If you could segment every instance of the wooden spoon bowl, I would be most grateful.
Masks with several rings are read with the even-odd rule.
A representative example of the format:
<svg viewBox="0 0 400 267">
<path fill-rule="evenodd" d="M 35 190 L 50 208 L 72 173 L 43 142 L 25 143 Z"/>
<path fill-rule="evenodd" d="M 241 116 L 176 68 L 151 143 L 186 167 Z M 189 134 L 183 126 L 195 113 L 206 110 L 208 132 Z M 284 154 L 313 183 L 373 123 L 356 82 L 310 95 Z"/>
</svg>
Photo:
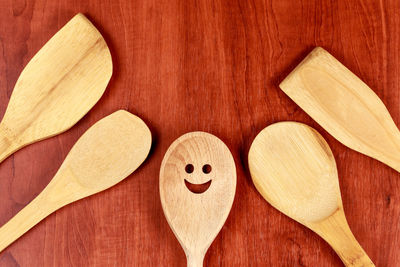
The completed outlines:
<svg viewBox="0 0 400 267">
<path fill-rule="evenodd" d="M 41 193 L 0 229 L 0 252 L 47 216 L 58 209 L 70 203 L 104 190 L 120 182 L 138 168 L 148 155 L 151 144 L 151 133 L 145 123 L 139 118 L 128 112 L 120 110 L 99 121 L 86 131 L 75 144 L 70 151 L 55 176 Z"/>
<path fill-rule="evenodd" d="M 236 187 L 236 170 L 234 160 L 227 146 L 218 138 L 210 134 L 202 132 L 193 132 L 184 135 L 177 139 L 168 149 L 161 164 L 160 175 L 160 194 L 162 206 L 167 220 L 175 235 L 186 253 L 188 266 L 202 266 L 204 256 L 207 250 L 221 229 L 227 218 L 233 203 Z M 195 192 L 191 189 L 190 185 L 204 188 Z"/>
<path fill-rule="evenodd" d="M 249 168 L 254 183 L 257 189 L 268 202 L 274 207 L 293 219 L 308 227 L 319 235 L 329 243 L 337 253 L 346 266 L 374 266 L 351 232 L 344 214 L 339 185 L 336 165 L 334 157 L 327 143 L 317 131 L 306 125 L 294 122 L 280 122 L 267 127 L 258 134 L 251 146 L 249 153 Z"/>
</svg>

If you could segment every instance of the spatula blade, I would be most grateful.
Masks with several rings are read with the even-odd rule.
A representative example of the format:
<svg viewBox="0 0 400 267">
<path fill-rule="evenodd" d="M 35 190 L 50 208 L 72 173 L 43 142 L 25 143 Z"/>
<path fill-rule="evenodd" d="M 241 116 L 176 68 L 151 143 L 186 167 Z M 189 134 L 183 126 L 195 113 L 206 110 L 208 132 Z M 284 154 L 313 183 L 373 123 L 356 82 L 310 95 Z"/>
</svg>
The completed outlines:
<svg viewBox="0 0 400 267">
<path fill-rule="evenodd" d="M 70 128 L 86 114 L 100 98 L 105 90 L 112 74 L 112 62 L 110 52 L 105 41 L 99 32 L 84 15 L 78 14 L 72 19 L 49 40 L 31 60 L 23 70 L 15 86 L 1 125 L 10 140 L 17 140 L 19 146 L 24 146 L 31 143 L 60 133 Z"/>
<path fill-rule="evenodd" d="M 381 100 L 367 85 L 335 58 L 322 48 L 316 47 L 282 82 L 279 87 L 308 114 L 333 136 L 343 144 L 357 151 L 377 159 L 399 171 L 400 171 L 400 134 L 387 109 Z"/>
</svg>

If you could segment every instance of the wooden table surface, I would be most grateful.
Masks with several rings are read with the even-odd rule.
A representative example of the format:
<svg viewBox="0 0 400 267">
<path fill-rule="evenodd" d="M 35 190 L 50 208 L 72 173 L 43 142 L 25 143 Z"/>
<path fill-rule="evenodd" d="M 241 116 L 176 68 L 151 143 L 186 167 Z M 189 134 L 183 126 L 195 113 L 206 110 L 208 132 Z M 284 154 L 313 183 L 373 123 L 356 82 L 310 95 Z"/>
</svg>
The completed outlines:
<svg viewBox="0 0 400 267">
<path fill-rule="evenodd" d="M 350 227 L 365 250 L 377 266 L 400 266 L 400 175 L 393 169 L 343 146 L 320 127 L 278 88 L 279 83 L 314 46 L 323 46 L 370 86 L 387 106 L 396 124 L 400 126 L 400 1 L 317 1 L 226 1 L 218 0 L 158 1 L 154 0 L 54 1 L 0 0 L 0 114 L 4 113 L 15 83 L 22 69 L 51 36 L 78 12 L 84 13 L 100 30 L 110 47 L 114 63 L 114 74 L 104 95 L 92 110 L 72 129 L 60 135 L 24 148 L 0 164 L 0 226 L 7 221 L 34 198 L 50 181 L 73 144 L 94 122 L 118 109 L 126 109 L 144 119 L 152 130 L 154 141 L 152 150 L 147 160 L 135 173 L 113 188 L 70 205 L 52 214 L 0 254 L 0 266 L 186 266 L 184 253 L 169 227 L 163 213 L 159 197 L 158 178 L 160 163 L 169 145 L 182 134 L 196 130 L 207 131 L 219 137 L 227 144 L 235 158 L 238 175 L 236 195 L 232 210 L 225 225 L 206 255 L 205 266 L 342 266 L 340 259 L 324 241 L 312 232 L 274 209 L 259 195 L 251 181 L 247 166 L 247 153 L 254 136 L 269 124 L 284 120 L 300 121 L 315 127 L 328 141 L 336 158 L 344 207 Z"/>
</svg>

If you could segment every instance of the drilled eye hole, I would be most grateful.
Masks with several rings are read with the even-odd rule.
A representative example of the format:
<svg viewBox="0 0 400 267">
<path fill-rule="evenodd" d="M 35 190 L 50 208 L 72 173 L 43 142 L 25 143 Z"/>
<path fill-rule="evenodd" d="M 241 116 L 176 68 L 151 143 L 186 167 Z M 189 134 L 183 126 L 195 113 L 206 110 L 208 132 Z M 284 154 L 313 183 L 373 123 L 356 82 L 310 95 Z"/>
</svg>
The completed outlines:
<svg viewBox="0 0 400 267">
<path fill-rule="evenodd" d="M 207 174 L 211 172 L 212 168 L 209 164 L 205 164 L 202 168 L 203 173 Z"/>
<path fill-rule="evenodd" d="M 187 164 L 185 168 L 186 173 L 190 174 L 191 173 L 194 171 L 194 166 L 191 164 Z"/>
</svg>

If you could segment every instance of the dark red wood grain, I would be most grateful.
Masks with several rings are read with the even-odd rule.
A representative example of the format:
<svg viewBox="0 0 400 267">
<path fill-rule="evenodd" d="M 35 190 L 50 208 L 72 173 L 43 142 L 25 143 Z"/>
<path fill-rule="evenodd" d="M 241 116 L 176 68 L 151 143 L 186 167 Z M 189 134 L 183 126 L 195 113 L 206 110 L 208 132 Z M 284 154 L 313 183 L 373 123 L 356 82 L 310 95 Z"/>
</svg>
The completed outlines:
<svg viewBox="0 0 400 267">
<path fill-rule="evenodd" d="M 329 1 L 236 1 L 210 0 L 206 1 L 106 0 L 102 1 L 38 0 L 0 0 L 0 115 L 4 112 L 18 75 L 30 59 L 53 34 L 78 12 L 83 12 L 101 31 L 110 47 L 114 63 L 114 73 L 105 94 L 89 114 L 74 127 L 65 133 L 22 149 L 0 164 L 0 226 L 7 221 L 34 198 L 48 183 L 79 136 L 96 121 L 118 109 L 125 109 L 142 117 L 152 130 L 154 141 L 152 152 L 143 166 L 127 179 L 109 190 L 72 204 L 51 215 L 0 254 L 0 266 L 184 266 L 186 262 L 184 253 L 164 218 L 159 198 L 158 179 L 159 166 L 167 148 L 176 138 L 189 131 L 200 130 L 212 133 L 224 140 L 234 155 L 238 172 L 237 192 L 233 208 L 225 225 L 206 255 L 205 266 L 342 266 L 340 259 L 326 243 L 314 233 L 275 210 L 255 190 L 247 169 L 247 151 L 255 135 L 268 124 L 283 120 L 301 121 L 315 127 L 328 140 L 337 161 L 344 207 L 350 227 L 365 250 L 377 266 L 400 266 L 400 174 L 377 161 L 346 148 L 330 136 L 284 94 L 277 85 L 314 46 L 323 46 L 370 86 L 386 104 L 396 123 L 400 126 L 400 1 L 355 1 L 351 0 Z"/>
</svg>

